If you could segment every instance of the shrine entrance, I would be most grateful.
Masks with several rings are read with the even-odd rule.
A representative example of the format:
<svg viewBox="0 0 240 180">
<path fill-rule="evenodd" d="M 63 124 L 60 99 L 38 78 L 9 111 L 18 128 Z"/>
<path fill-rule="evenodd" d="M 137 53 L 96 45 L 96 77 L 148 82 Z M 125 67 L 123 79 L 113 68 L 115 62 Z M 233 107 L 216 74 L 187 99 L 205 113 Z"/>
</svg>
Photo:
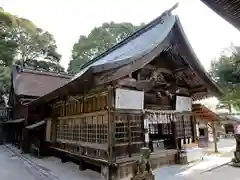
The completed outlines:
<svg viewBox="0 0 240 180">
<path fill-rule="evenodd" d="M 193 124 L 192 120 L 191 115 L 190 113 L 186 114 L 180 113 L 176 111 L 172 110 L 161 111 L 155 110 L 145 110 L 145 129 L 147 128 L 148 137 L 146 138 L 145 136 L 145 141 L 149 142 L 149 146 L 153 153 L 155 150 L 183 149 L 185 144 L 190 144 L 194 141 L 193 134 Z"/>
<path fill-rule="evenodd" d="M 168 112 L 161 111 L 145 110 L 146 113 L 145 118 L 147 124 L 147 128 L 149 139 L 146 140 L 149 142 L 149 148 L 150 148 L 152 152 L 159 150 L 170 149 L 175 149 L 176 145 L 174 139 L 174 131 L 175 117 L 173 111 L 172 113 Z"/>
</svg>

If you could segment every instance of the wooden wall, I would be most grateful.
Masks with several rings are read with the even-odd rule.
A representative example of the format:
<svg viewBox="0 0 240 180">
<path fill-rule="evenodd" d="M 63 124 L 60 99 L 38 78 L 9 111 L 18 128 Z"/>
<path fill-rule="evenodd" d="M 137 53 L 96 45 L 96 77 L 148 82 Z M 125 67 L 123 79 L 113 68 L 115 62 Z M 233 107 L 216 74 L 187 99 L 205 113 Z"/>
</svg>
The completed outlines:
<svg viewBox="0 0 240 180">
<path fill-rule="evenodd" d="M 64 100 L 59 101 L 54 103 L 52 113 L 50 118 L 52 122 L 47 124 L 47 125 L 51 126 L 51 133 L 51 138 L 47 138 L 53 143 L 58 144 L 58 147 L 62 149 L 80 156 L 90 157 L 92 158 L 109 160 L 110 156 L 110 151 L 108 146 L 109 142 L 110 120 L 109 108 L 110 90 L 103 89 L 94 92 L 90 92 L 82 96 L 68 97 Z M 49 127 L 47 127 L 47 128 L 49 132 Z"/>
</svg>

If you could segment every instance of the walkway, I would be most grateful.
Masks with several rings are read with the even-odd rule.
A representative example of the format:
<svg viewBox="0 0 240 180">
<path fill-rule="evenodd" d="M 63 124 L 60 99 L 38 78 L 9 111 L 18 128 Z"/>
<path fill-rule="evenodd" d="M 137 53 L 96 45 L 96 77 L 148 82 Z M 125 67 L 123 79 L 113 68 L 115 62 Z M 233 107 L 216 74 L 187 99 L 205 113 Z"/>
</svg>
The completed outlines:
<svg viewBox="0 0 240 180">
<path fill-rule="evenodd" d="M 19 150 L 12 146 L 8 144 L 8 148 L 2 144 L 0 147 L 0 166 L 5 168 L 0 168 L 1 180 L 55 180 L 102 180 L 100 174 L 90 170 L 82 171 L 79 170 L 77 165 L 69 162 L 62 164 L 60 159 L 52 157 L 45 158 L 39 159 L 26 154 L 22 155 Z M 232 152 L 235 148 L 235 139 L 224 139 L 219 142 L 219 149 L 221 152 L 221 154 L 215 155 L 205 156 L 203 161 L 198 162 L 183 166 L 184 165 L 176 165 L 165 167 L 160 168 L 154 171 L 156 175 L 156 180 L 193 180 L 200 177 L 204 177 L 211 171 L 217 167 L 221 166 L 228 163 L 232 157 Z"/>
</svg>

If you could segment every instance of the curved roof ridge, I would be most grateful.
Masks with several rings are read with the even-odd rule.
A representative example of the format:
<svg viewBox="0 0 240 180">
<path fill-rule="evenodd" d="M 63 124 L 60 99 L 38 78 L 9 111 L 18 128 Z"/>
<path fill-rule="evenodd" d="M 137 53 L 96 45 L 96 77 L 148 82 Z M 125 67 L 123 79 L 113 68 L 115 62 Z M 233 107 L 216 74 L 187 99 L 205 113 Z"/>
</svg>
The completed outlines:
<svg viewBox="0 0 240 180">
<path fill-rule="evenodd" d="M 121 47 L 126 44 L 130 41 L 137 38 L 138 37 L 149 30 L 150 29 L 151 29 L 157 25 L 161 23 L 162 25 L 163 21 L 163 17 L 164 18 L 168 16 L 171 16 L 172 9 L 173 10 L 178 7 L 178 3 L 169 9 L 165 11 L 159 16 L 147 24 L 146 25 L 135 32 L 118 43 L 112 47 L 105 51 L 101 54 L 95 57 L 86 63 L 82 66 L 81 65 L 80 70 L 82 70 L 90 65 L 91 65 L 107 55 Z M 75 78 L 80 73 L 78 73 L 72 78 Z"/>
<path fill-rule="evenodd" d="M 66 73 L 58 72 L 51 72 L 43 70 L 37 70 L 27 67 L 21 68 L 17 65 L 13 65 L 13 69 L 12 72 L 16 72 L 15 71 L 18 73 L 28 73 L 40 75 L 52 76 L 62 78 L 70 79 L 72 76 Z"/>
</svg>

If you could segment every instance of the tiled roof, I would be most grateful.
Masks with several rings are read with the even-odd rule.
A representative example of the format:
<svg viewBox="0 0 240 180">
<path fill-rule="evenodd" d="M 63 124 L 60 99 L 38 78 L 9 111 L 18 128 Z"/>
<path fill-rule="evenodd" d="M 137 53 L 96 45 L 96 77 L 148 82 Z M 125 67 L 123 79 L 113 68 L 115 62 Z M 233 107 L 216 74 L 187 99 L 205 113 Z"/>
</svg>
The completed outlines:
<svg viewBox="0 0 240 180">
<path fill-rule="evenodd" d="M 174 16 L 170 15 L 171 9 L 170 9 L 154 20 L 133 34 L 114 46 L 102 54 L 96 57 L 84 65 L 83 66 L 80 70 L 80 72 L 76 74 L 73 78 L 74 79 L 80 76 L 90 68 L 90 67 L 103 64 L 117 62 L 125 60 L 129 58 L 142 56 L 141 55 L 141 54 L 145 54 L 152 50 L 153 49 L 163 41 L 167 36 L 173 27 L 176 21 L 176 16 Z"/>
<path fill-rule="evenodd" d="M 44 72 L 33 70 L 27 69 L 19 70 L 19 68 L 15 67 L 14 68 L 12 74 L 13 86 L 15 94 L 20 95 L 39 97 L 44 95 L 60 87 L 65 84 L 70 80 L 71 76 L 54 73 Z"/>
</svg>

